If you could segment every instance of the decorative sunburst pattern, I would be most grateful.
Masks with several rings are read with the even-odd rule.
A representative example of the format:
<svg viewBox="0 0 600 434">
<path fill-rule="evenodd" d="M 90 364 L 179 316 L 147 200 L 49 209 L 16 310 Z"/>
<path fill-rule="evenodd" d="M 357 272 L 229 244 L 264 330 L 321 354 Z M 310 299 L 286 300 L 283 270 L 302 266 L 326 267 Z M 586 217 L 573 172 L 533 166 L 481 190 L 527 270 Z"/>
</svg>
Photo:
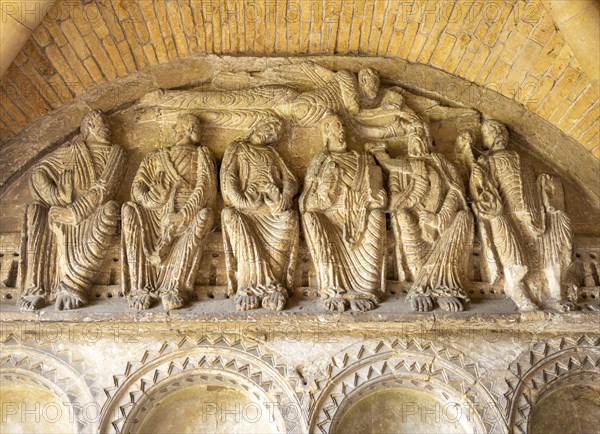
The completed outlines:
<svg viewBox="0 0 600 434">
<path fill-rule="evenodd" d="M 522 353 L 510 366 L 510 374 L 506 379 L 506 390 L 504 394 L 506 400 L 505 415 L 510 422 L 511 432 L 522 434 L 526 434 L 528 430 L 529 417 L 535 404 L 544 393 L 557 387 L 567 379 L 584 376 L 593 376 L 600 380 L 600 338 L 584 336 L 568 337 L 534 343 L 530 349 Z"/>
<path fill-rule="evenodd" d="M 237 388 L 260 401 L 274 403 L 274 408 L 285 409 L 285 414 L 280 414 L 279 422 L 287 433 L 306 432 L 306 417 L 301 408 L 302 389 L 298 385 L 300 379 L 294 370 L 277 363 L 274 356 L 266 353 L 256 344 L 221 337 L 214 339 L 202 338 L 197 340 L 185 337 L 178 341 L 166 341 L 154 351 L 146 350 L 140 360 L 128 362 L 122 375 L 114 375 L 114 385 L 104 389 L 107 398 L 100 428 L 101 432 L 127 432 L 140 421 L 140 415 L 145 411 L 138 405 L 165 396 L 173 389 L 174 381 L 190 381 L 196 384 L 237 383 Z"/>
</svg>

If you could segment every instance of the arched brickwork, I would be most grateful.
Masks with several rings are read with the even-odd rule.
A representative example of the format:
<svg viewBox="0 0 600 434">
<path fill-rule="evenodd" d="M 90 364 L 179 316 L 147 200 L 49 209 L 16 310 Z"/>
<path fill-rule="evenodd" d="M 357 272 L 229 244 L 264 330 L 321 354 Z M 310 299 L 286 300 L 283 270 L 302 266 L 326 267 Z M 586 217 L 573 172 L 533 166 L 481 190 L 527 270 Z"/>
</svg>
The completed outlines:
<svg viewBox="0 0 600 434">
<path fill-rule="evenodd" d="M 599 108 L 597 87 L 593 86 L 541 2 L 508 0 L 500 2 L 481 2 L 370 0 L 364 1 L 254 0 L 141 2 L 108 0 L 93 2 L 61 0 L 54 5 L 1 80 L 0 135 L 2 143 L 8 142 L 34 121 L 102 84 L 156 65 L 205 54 L 255 55 L 266 56 L 325 54 L 383 56 L 429 65 L 502 94 L 556 126 L 595 155 L 600 156 L 598 129 Z"/>
</svg>

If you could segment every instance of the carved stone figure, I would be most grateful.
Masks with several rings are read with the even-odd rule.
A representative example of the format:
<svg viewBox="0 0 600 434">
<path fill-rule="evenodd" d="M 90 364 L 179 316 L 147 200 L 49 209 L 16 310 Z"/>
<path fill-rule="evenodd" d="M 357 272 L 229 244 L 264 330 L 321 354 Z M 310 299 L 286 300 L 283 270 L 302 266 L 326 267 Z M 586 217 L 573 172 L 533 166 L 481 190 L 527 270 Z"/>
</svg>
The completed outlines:
<svg viewBox="0 0 600 434">
<path fill-rule="evenodd" d="M 209 149 L 198 144 L 200 137 L 200 125 L 198 119 L 190 115 L 181 115 L 174 128 L 174 145 L 149 153 L 142 162 L 134 178 L 131 189 L 132 201 L 124 204 L 122 210 L 123 229 L 122 233 L 123 285 L 131 307 L 139 309 L 149 309 L 153 298 L 160 297 L 164 308 L 168 310 L 180 308 L 184 304 L 186 291 L 193 289 L 196 274 L 202 254 L 202 240 L 213 227 L 213 209 L 216 201 L 217 185 L 215 162 Z"/>
<path fill-rule="evenodd" d="M 378 71 L 371 68 L 363 68 L 356 74 L 347 70 L 333 71 L 309 61 L 295 64 L 274 67 L 263 72 L 246 75 L 221 73 L 213 82 L 213 88 L 196 90 L 158 90 L 145 95 L 140 101 L 141 107 L 157 107 L 168 110 L 184 110 L 202 117 L 209 122 L 228 127 L 243 127 L 266 115 L 276 116 L 301 126 L 315 126 L 328 112 L 351 117 L 353 125 L 363 137 L 374 139 L 385 139 L 404 136 L 406 123 L 405 114 L 413 112 L 403 104 L 403 99 L 398 88 L 381 89 Z"/>
<path fill-rule="evenodd" d="M 298 182 L 273 145 L 278 141 L 283 130 L 283 122 L 277 118 L 267 118 L 255 126 L 247 136 L 230 144 L 225 153 L 221 167 L 221 190 L 226 207 L 222 212 L 222 229 L 230 294 L 236 293 L 236 309 L 243 311 L 258 308 L 261 304 L 266 308 L 282 311 L 288 298 L 288 292 L 292 290 L 299 235 L 298 213 L 292 209 L 292 201 L 298 189 Z"/>
<path fill-rule="evenodd" d="M 540 232 L 534 223 L 534 214 L 526 201 L 520 165 L 520 158 L 516 152 L 507 149 L 509 135 L 505 126 L 495 121 L 487 120 L 482 125 L 483 146 L 486 153 L 475 160 L 472 152 L 473 138 L 470 134 L 466 133 L 459 137 L 457 145 L 462 151 L 471 170 L 470 183 L 470 193 L 473 200 L 473 208 L 478 220 L 484 261 L 491 284 L 503 275 L 505 294 L 515 301 L 520 310 L 536 310 L 537 306 L 532 299 L 523 281 L 529 269 L 520 241 L 523 237 Z"/>
<path fill-rule="evenodd" d="M 110 143 L 110 132 L 102 112 L 92 111 L 83 117 L 79 137 L 59 149 L 35 168 L 30 181 L 30 189 L 35 202 L 27 207 L 24 222 L 22 249 L 22 292 L 19 302 L 21 309 L 39 309 L 54 298 L 57 310 L 74 309 L 86 305 L 88 301 L 87 293 L 104 259 L 111 237 L 117 234 L 119 205 L 113 200 L 124 174 L 126 158 L 122 147 Z"/>
<path fill-rule="evenodd" d="M 381 144 L 370 145 L 369 149 L 375 156 L 380 165 L 389 173 L 390 212 L 396 242 L 395 249 L 399 280 L 413 282 L 408 297 L 415 311 L 428 311 L 433 309 L 435 303 L 446 311 L 461 311 L 469 300 L 464 284 L 467 272 L 468 258 L 465 252 L 472 245 L 473 233 L 473 220 L 467 204 L 463 184 L 454 166 L 441 155 L 430 151 L 431 141 L 427 125 L 423 122 L 414 122 L 408 129 L 408 157 L 404 159 L 391 159 Z"/>
<path fill-rule="evenodd" d="M 544 305 L 562 311 L 576 310 L 577 306 L 573 302 L 568 300 L 568 294 L 564 293 L 562 286 L 565 274 L 572 262 L 573 248 L 573 239 L 571 223 L 569 218 L 565 212 L 565 199 L 563 185 L 558 179 L 547 174 L 543 174 L 538 177 L 544 213 L 544 231 L 541 236 L 539 246 L 541 267 L 546 278 L 548 293 Z"/>
<path fill-rule="evenodd" d="M 380 88 L 379 76 L 376 71 L 370 68 L 366 68 L 359 73 L 359 82 L 363 83 L 363 87 L 372 89 L 370 98 L 362 98 L 361 103 L 362 109 L 350 118 L 353 128 L 364 138 L 374 140 L 382 140 L 395 139 L 406 136 L 409 127 L 416 123 L 420 124 L 421 120 L 411 108 L 406 105 L 402 94 L 404 89 L 394 86 L 384 89 Z M 428 138 L 430 133 L 427 129 Z"/>
<path fill-rule="evenodd" d="M 375 308 L 379 300 L 379 294 L 383 291 L 385 271 L 385 219 L 384 210 L 387 200 L 382 184 L 382 175 L 372 156 L 365 152 L 348 151 L 343 124 L 337 116 L 328 116 L 322 121 L 325 149 L 316 155 L 307 170 L 304 189 L 300 201 L 305 238 L 316 269 L 320 294 L 325 300 L 326 309 L 344 311 L 350 303 L 352 310 L 365 311 Z"/>
</svg>

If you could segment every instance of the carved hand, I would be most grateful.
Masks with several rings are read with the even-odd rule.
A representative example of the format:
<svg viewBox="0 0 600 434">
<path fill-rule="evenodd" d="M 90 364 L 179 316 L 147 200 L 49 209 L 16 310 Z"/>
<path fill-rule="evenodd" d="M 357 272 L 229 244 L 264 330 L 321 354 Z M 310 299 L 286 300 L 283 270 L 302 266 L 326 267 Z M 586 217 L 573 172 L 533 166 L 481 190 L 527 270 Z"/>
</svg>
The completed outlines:
<svg viewBox="0 0 600 434">
<path fill-rule="evenodd" d="M 164 216 L 161 225 L 162 232 L 165 239 L 170 240 L 179 235 L 183 232 L 185 224 L 185 218 L 182 214 L 178 213 L 172 213 Z"/>
<path fill-rule="evenodd" d="M 371 197 L 371 201 L 369 203 L 369 209 L 381 209 L 385 207 L 387 201 L 387 197 L 385 191 L 381 190 L 379 190 L 376 194 Z"/>
<path fill-rule="evenodd" d="M 159 172 L 158 176 L 151 185 L 149 191 L 149 195 L 151 196 L 152 200 L 160 204 L 166 203 L 170 190 L 170 188 L 166 185 L 165 176 L 165 172 Z"/>
<path fill-rule="evenodd" d="M 244 195 L 246 199 L 248 208 L 250 209 L 254 209 L 258 208 L 261 204 L 261 194 L 258 190 L 255 184 L 251 184 L 247 186 L 245 192 L 244 190 Z"/>
<path fill-rule="evenodd" d="M 164 95 L 164 91 L 160 89 L 153 91 L 146 94 L 141 98 L 139 102 L 143 106 L 154 105 L 158 103 L 163 99 Z"/>
<path fill-rule="evenodd" d="M 387 156 L 387 148 L 385 143 L 379 142 L 374 143 L 370 142 L 364 145 L 365 151 L 373 155 L 377 158 L 381 156 Z"/>
<path fill-rule="evenodd" d="M 437 229 L 439 225 L 439 223 L 436 214 L 435 214 L 422 209 L 418 211 L 419 220 L 424 224 L 433 228 Z"/>
<path fill-rule="evenodd" d="M 49 211 L 48 217 L 51 224 L 61 224 L 74 225 L 76 222 L 76 218 L 70 210 L 65 207 L 59 206 L 52 206 Z"/>
<path fill-rule="evenodd" d="M 468 131 L 462 131 L 458 136 L 456 140 L 456 144 L 458 151 L 466 157 L 471 162 L 473 159 L 472 151 L 472 147 L 474 142 L 474 138 L 472 134 Z"/>
<path fill-rule="evenodd" d="M 269 183 L 264 190 L 265 198 L 265 202 L 271 209 L 275 209 L 276 211 L 280 211 L 279 207 L 280 208 L 282 204 L 282 195 L 278 187 L 273 183 Z"/>
</svg>

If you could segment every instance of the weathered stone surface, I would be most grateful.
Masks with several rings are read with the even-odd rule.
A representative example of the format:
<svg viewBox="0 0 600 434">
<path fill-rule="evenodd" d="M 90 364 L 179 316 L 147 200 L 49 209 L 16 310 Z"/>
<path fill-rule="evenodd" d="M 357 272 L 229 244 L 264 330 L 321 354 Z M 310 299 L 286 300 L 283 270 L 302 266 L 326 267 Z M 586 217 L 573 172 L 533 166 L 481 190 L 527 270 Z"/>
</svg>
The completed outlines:
<svg viewBox="0 0 600 434">
<path fill-rule="evenodd" d="M 315 61 L 217 58 L 180 65 L 183 75 L 154 71 L 110 106 L 110 92 L 93 98 L 110 112 L 108 126 L 131 163 L 117 188 L 105 192 L 123 205 L 120 228 L 123 239 L 101 242 L 102 252 L 86 268 L 88 307 L 63 312 L 30 302 L 38 311 L 21 311 L 15 301 L 36 295 L 26 292 L 24 263 L 44 270 L 72 258 L 77 246 L 99 247 L 83 235 L 61 249 L 58 263 L 33 245 L 41 225 L 24 210 L 43 205 L 38 182 L 30 193 L 27 179 L 47 166 L 57 174 L 43 189 L 55 191 L 65 203 L 72 184 L 59 166 L 69 161 L 76 171 L 87 168 L 64 159 L 63 142 L 76 143 L 74 126 L 65 127 L 65 139 L 39 146 L 49 151 L 13 172 L 1 195 L 0 272 L 1 376 L 11 390 L 30 383 L 31 394 L 62 414 L 73 407 L 72 418 L 82 432 L 142 432 L 154 429 L 189 429 L 201 422 L 217 431 L 344 432 L 367 421 L 356 414 L 368 408 L 373 421 L 361 427 L 366 430 L 425 429 L 452 432 L 524 432 L 545 427 L 543 416 L 560 396 L 580 396 L 594 408 L 595 385 L 583 391 L 579 385 L 596 383 L 600 353 L 596 325 L 599 319 L 598 226 L 594 198 L 557 167 L 561 160 L 535 157 L 535 138 L 520 136 L 517 128 L 488 119 L 496 110 L 480 113 L 481 104 L 463 104 L 409 82 L 414 79 L 433 80 L 430 73 L 383 59 L 319 58 Z M 2 396 L 3 429 L 27 423 L 26 400 Z M 375 414 L 383 399 L 397 419 Z M 151 306 L 154 295 L 162 299 L 162 306 Z M 592 427 L 595 419 L 582 417 Z"/>
</svg>

